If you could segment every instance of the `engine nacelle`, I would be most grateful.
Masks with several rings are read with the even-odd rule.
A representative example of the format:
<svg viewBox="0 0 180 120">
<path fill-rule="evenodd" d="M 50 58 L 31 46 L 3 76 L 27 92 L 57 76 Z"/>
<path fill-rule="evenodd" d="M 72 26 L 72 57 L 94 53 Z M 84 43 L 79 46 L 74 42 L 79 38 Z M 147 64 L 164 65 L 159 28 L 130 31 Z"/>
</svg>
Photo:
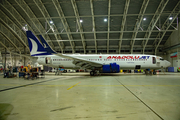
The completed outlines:
<svg viewBox="0 0 180 120">
<path fill-rule="evenodd" d="M 118 64 L 114 63 L 110 63 L 110 65 L 103 65 L 102 68 L 102 72 L 105 73 L 116 73 L 120 72 L 120 66 Z"/>
</svg>

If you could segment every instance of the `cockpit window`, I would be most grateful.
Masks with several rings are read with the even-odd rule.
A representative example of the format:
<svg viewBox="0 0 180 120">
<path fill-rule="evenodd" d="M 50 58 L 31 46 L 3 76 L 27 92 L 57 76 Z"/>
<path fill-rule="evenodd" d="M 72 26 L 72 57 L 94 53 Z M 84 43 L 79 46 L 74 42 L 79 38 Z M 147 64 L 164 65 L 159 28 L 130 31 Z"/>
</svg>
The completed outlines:
<svg viewBox="0 0 180 120">
<path fill-rule="evenodd" d="M 161 57 L 160 60 L 164 61 L 163 57 L 162 59 Z"/>
</svg>

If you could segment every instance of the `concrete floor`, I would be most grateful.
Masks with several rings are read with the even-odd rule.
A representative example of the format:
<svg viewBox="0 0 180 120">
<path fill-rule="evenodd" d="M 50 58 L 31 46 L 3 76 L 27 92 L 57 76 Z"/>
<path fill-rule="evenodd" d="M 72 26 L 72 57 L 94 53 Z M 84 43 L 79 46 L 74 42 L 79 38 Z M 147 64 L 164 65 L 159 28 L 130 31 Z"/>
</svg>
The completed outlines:
<svg viewBox="0 0 180 120">
<path fill-rule="evenodd" d="M 63 75 L 56 76 L 53 74 L 47 74 L 45 78 L 41 78 L 36 80 L 25 80 L 22 78 L 4 78 L 1 74 L 0 79 L 0 120 L 64 120 L 68 119 L 91 120 L 112 120 L 116 119 L 131 120 L 180 120 L 180 74 L 176 73 L 162 73 L 158 75 L 148 76 L 141 74 L 103 74 L 105 75 L 91 77 L 88 73 L 63 73 Z"/>
</svg>

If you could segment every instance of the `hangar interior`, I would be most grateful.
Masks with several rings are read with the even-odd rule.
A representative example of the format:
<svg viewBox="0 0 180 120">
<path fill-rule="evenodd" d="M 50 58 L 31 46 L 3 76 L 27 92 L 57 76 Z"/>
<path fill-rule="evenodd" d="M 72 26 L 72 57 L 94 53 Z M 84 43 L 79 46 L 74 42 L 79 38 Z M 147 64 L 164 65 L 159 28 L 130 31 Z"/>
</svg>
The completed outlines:
<svg viewBox="0 0 180 120">
<path fill-rule="evenodd" d="M 19 55 L 22 54 L 29 54 L 29 49 L 25 31 L 30 30 L 36 35 L 42 35 L 52 48 L 53 49 L 58 52 L 67 54 L 71 53 L 92 54 L 152 54 L 162 56 L 168 60 L 175 66 L 169 56 L 174 52 L 179 52 L 179 37 L 180 39 L 179 30 L 179 0 L 149 0 L 145 1 L 141 0 L 132 1 L 128 0 L 51 0 L 53 1 L 45 0 L 10 0 L 12 1 L 2 0 L 1 4 L 1 22 L 0 26 L 1 32 L 1 42 L 0 46 L 1 56 L 4 62 L 5 57 L 13 59 L 14 62 L 8 60 L 8 64 L 13 65 L 26 65 L 30 63 L 29 59 Z M 180 65 L 179 59 L 177 63 L 179 67 Z"/>
<path fill-rule="evenodd" d="M 85 54 L 144 54 L 160 56 L 169 61 L 175 72 L 180 68 L 180 1 L 178 0 L 0 0 L 0 67 L 2 68 L 26 66 L 30 65 L 35 67 L 35 61 L 29 58 L 30 51 L 26 35 L 26 31 L 30 29 L 39 39 L 38 35 L 42 35 L 54 51 L 59 53 L 70 54 L 77 54 L 75 53 Z M 126 73 L 122 74 L 108 74 L 92 77 L 85 73 L 68 73 L 60 75 L 55 75 L 48 72 L 44 79 L 28 80 L 21 78 L 3 78 L 3 72 L 1 69 L 0 88 L 0 119 L 7 120 L 41 119 L 45 120 L 54 119 L 90 119 L 94 120 L 107 119 L 131 119 L 162 120 L 166 119 L 179 120 L 180 102 L 180 88 L 179 73 L 162 72 L 154 76 L 146 76 L 142 74 L 130 74 Z M 172 57 L 173 52 L 177 57 Z"/>
</svg>

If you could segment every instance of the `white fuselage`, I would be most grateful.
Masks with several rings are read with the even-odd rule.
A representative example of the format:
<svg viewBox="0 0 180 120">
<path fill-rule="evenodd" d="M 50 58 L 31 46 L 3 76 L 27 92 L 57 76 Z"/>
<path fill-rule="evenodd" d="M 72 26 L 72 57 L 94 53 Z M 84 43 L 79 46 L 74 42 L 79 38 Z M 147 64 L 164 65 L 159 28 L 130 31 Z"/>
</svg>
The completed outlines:
<svg viewBox="0 0 180 120">
<path fill-rule="evenodd" d="M 111 63 L 115 63 L 119 65 L 120 67 L 120 69 L 157 69 L 164 68 L 170 66 L 170 64 L 168 61 L 161 59 L 161 57 L 156 56 L 152 55 L 134 54 L 92 54 L 88 55 L 84 54 L 72 54 L 67 56 L 72 56 L 85 59 L 88 61 L 91 61 L 102 64 L 101 66 L 96 66 L 98 67 L 102 67 L 102 65 L 107 65 Z M 47 65 L 53 67 L 63 67 L 65 68 L 78 69 L 82 67 L 78 66 L 77 66 L 73 64 L 73 60 L 69 59 L 68 59 L 54 55 L 49 55 L 47 56 L 42 56 L 38 57 L 38 60 L 37 60 L 39 64 Z"/>
</svg>

